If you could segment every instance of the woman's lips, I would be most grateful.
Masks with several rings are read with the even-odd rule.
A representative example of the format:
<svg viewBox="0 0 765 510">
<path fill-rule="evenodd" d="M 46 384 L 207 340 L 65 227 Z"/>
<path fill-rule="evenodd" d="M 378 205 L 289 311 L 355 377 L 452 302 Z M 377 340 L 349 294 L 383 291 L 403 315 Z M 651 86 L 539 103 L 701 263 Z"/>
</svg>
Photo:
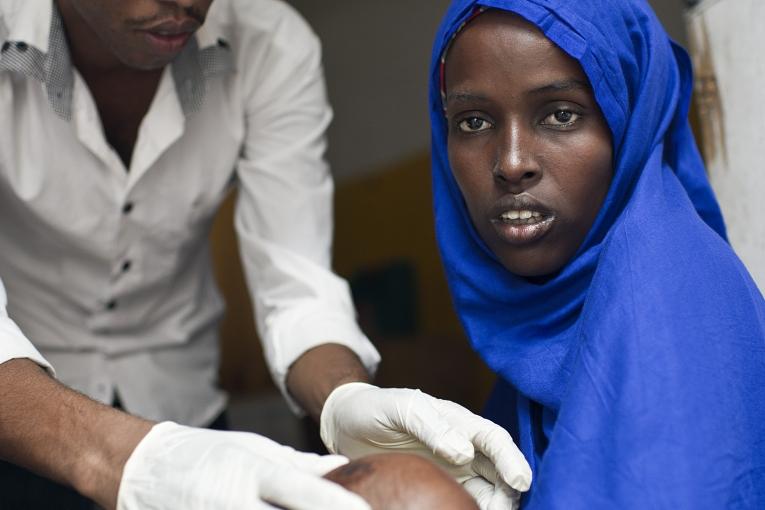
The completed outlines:
<svg viewBox="0 0 765 510">
<path fill-rule="evenodd" d="M 509 244 L 516 246 L 523 246 L 537 241 L 547 234 L 554 225 L 556 220 L 556 214 L 529 193 L 523 193 L 518 195 L 508 194 L 499 199 L 491 211 L 490 221 L 500 239 Z"/>
<path fill-rule="evenodd" d="M 509 244 L 516 246 L 521 246 L 533 243 L 537 241 L 547 234 L 552 227 L 555 220 L 554 216 L 547 216 L 533 219 L 525 222 L 517 221 L 509 221 L 498 218 L 492 220 L 492 224 L 500 239 Z"/>
</svg>

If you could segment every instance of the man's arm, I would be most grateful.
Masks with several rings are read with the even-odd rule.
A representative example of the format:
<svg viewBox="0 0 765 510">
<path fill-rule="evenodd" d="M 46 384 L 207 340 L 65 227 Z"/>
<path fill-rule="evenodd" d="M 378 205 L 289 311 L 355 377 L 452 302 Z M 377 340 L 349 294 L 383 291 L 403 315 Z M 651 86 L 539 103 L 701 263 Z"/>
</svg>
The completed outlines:
<svg viewBox="0 0 765 510">
<path fill-rule="evenodd" d="M 0 458 L 29 469 L 41 475 L 73 487 L 79 492 L 105 508 L 115 508 L 123 467 L 136 446 L 152 427 L 152 423 L 120 412 L 96 402 L 58 383 L 34 362 L 24 359 L 16 359 L 0 364 Z"/>
<path fill-rule="evenodd" d="M 357 325 L 350 290 L 346 281 L 331 271 L 333 182 L 324 154 L 326 147 L 326 131 L 332 117 L 325 90 L 319 41 L 307 25 L 291 8 L 285 6 L 274 10 L 273 32 L 269 36 L 267 52 L 261 46 L 241 47 L 240 55 L 252 54 L 240 68 L 238 76 L 245 94 L 244 110 L 246 133 L 236 171 L 239 185 L 235 221 L 242 260 L 255 311 L 258 331 L 273 379 L 295 412 L 305 411 L 317 418 L 329 393 L 342 382 L 367 381 L 379 361 L 379 354 Z"/>
<path fill-rule="evenodd" d="M 490 478 L 481 491 L 501 497 L 510 486 L 525 491 L 530 483 L 530 469 L 507 432 L 462 408 L 413 390 L 381 389 L 364 383 L 379 363 L 379 354 L 357 326 L 349 285 L 331 272 L 332 208 L 332 178 L 323 156 L 326 144 L 325 132 L 332 116 L 325 93 L 319 43 L 302 21 L 286 12 L 269 40 L 271 46 L 257 65 L 241 65 L 239 76 L 246 96 L 245 120 L 246 134 L 237 169 L 239 192 L 235 219 L 241 253 L 265 355 L 274 380 L 295 410 L 301 408 L 320 420 L 322 439 L 330 451 L 353 457 L 393 448 L 410 447 L 420 453 L 442 459 L 465 472 L 464 480 Z M 509 497 L 492 503 L 494 508 L 513 508 Z"/>
<path fill-rule="evenodd" d="M 291 367 L 287 376 L 287 387 L 290 393 L 309 415 L 318 422 L 322 409 L 327 398 L 333 390 L 344 383 L 355 382 L 369 382 L 369 374 L 356 354 L 345 346 L 330 343 L 318 346 L 304 353 Z"/>
<path fill-rule="evenodd" d="M 327 481 L 320 479 L 321 475 L 345 463 L 346 459 L 336 456 L 320 456 L 298 452 L 255 434 L 197 429 L 168 422 L 157 425 L 102 405 L 59 384 L 34 362 L 24 359 L 16 359 L 0 364 L 0 458 L 72 487 L 105 509 L 136 510 L 144 508 L 199 510 L 260 508 L 264 501 L 290 509 L 327 508 L 349 510 L 370 510 L 362 499 Z"/>
</svg>

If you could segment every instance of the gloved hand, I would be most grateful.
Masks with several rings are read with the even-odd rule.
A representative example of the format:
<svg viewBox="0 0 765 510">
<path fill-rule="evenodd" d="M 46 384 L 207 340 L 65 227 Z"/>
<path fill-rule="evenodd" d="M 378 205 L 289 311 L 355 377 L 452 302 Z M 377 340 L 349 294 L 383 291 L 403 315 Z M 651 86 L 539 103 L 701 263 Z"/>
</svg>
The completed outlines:
<svg viewBox="0 0 765 510">
<path fill-rule="evenodd" d="M 384 389 L 364 383 L 347 383 L 336 388 L 327 399 L 321 414 L 321 437 L 330 452 L 339 453 L 353 459 L 370 454 L 393 450 L 425 456 L 446 469 L 473 495 L 482 510 L 517 509 L 520 497 L 519 492 L 528 490 L 531 483 L 531 470 L 523 455 L 513 442 L 508 432 L 499 426 L 473 413 L 453 402 L 437 399 L 418 390 L 404 389 Z"/>
<path fill-rule="evenodd" d="M 370 510 L 369 505 L 356 495 L 331 482 L 320 478 L 323 474 L 347 462 L 347 458 L 339 456 L 323 456 L 299 452 L 256 434 L 240 432 L 222 432 L 181 426 L 171 422 L 164 422 L 154 426 L 133 452 L 125 465 L 118 495 L 117 510 L 235 510 L 272 509 L 273 505 L 292 510 Z"/>
</svg>

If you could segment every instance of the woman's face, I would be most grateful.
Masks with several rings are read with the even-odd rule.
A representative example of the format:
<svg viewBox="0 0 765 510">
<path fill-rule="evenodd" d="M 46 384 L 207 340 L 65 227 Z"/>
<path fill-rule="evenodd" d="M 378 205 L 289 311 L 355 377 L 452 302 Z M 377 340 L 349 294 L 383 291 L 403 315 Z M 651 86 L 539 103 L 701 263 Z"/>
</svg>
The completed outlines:
<svg viewBox="0 0 765 510">
<path fill-rule="evenodd" d="M 589 231 L 607 194 L 613 173 L 611 133 L 593 95 L 591 87 L 579 64 L 556 46 L 531 24 L 509 13 L 489 10 L 476 18 L 458 35 L 447 56 L 445 74 L 449 162 L 477 232 L 507 270 L 524 277 L 544 276 L 556 272 L 571 259 Z"/>
</svg>

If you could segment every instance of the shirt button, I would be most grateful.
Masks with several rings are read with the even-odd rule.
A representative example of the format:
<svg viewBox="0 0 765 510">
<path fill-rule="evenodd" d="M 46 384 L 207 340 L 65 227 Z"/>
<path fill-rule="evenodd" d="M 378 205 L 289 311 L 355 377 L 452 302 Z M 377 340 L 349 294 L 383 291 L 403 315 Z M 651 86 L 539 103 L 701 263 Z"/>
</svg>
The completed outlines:
<svg viewBox="0 0 765 510">
<path fill-rule="evenodd" d="M 113 299 L 109 301 L 105 304 L 106 311 L 107 310 L 111 311 L 117 308 L 117 301 L 114 299 Z"/>
<path fill-rule="evenodd" d="M 28 45 L 24 42 L 20 42 L 22 41 L 16 43 L 16 47 L 20 52 L 24 52 L 28 49 Z"/>
<path fill-rule="evenodd" d="M 218 38 L 217 43 L 219 47 L 227 49 L 229 48 L 229 43 L 225 40 L 221 38 Z"/>
<path fill-rule="evenodd" d="M 5 53 L 9 49 L 11 45 L 10 42 L 6 41 L 5 41 L 0 49 L 0 52 Z"/>
<path fill-rule="evenodd" d="M 134 207 L 134 203 L 132 202 L 128 202 L 123 206 L 122 211 L 124 215 L 130 214 Z"/>
<path fill-rule="evenodd" d="M 127 261 L 124 261 L 121 267 L 122 272 L 124 273 L 129 271 L 132 265 L 132 262 L 129 260 L 125 260 Z"/>
</svg>

